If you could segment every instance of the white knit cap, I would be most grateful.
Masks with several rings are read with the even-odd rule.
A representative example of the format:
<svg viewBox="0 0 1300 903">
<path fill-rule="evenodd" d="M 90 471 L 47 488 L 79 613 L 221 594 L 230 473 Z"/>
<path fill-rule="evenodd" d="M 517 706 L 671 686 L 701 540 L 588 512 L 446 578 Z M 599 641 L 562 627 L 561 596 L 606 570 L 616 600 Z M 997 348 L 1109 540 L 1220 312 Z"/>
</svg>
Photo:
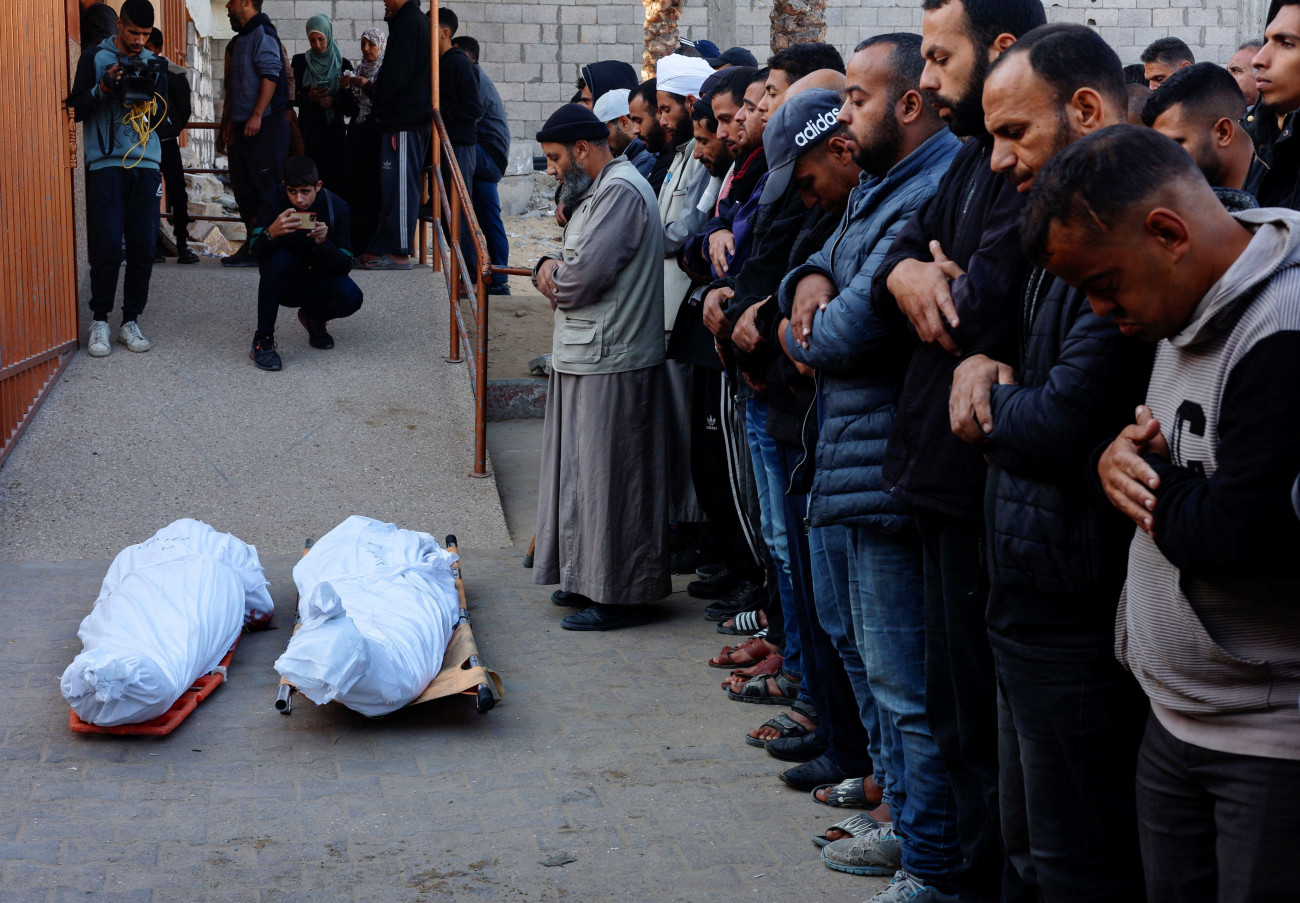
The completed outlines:
<svg viewBox="0 0 1300 903">
<path fill-rule="evenodd" d="M 593 111 L 596 117 L 601 121 L 607 123 L 630 114 L 629 101 L 630 90 L 625 88 L 610 90 L 604 93 L 595 101 Z"/>
<path fill-rule="evenodd" d="M 703 82 L 715 72 L 705 60 L 695 57 L 688 57 L 678 54 L 672 54 L 659 59 L 656 69 L 656 86 L 657 90 L 684 96 L 698 96 Z"/>
</svg>

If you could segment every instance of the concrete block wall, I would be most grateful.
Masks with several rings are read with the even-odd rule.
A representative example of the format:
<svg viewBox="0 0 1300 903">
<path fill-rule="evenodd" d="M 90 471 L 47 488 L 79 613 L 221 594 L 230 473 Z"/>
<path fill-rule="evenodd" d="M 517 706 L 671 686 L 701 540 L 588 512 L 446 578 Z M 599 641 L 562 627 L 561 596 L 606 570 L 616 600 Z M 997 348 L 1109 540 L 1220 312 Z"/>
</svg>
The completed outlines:
<svg viewBox="0 0 1300 903">
<path fill-rule="evenodd" d="M 601 59 L 620 59 L 640 69 L 644 8 L 640 0 L 566 0 L 561 4 L 532 0 L 447 0 L 461 20 L 460 33 L 476 37 L 482 46 L 482 68 L 495 82 L 506 104 L 513 136 L 528 142 L 548 115 L 573 94 L 581 65 Z M 1190 44 L 1199 60 L 1226 63 L 1240 41 L 1263 32 L 1263 0 L 1048 0 L 1048 20 L 1077 22 L 1095 27 L 1127 63 L 1137 62 L 1141 50 L 1155 39 L 1173 34 Z M 383 0 L 265 0 L 264 11 L 273 19 L 291 54 L 306 51 L 306 19 L 320 12 L 331 16 L 342 53 L 354 62 L 360 56 L 359 36 L 369 27 L 383 27 Z M 709 38 L 724 48 L 737 45 L 748 47 L 763 62 L 770 54 L 769 0 L 684 0 L 679 30 L 686 39 Z M 846 54 L 863 38 L 890 31 L 920 31 L 920 0 L 828 0 L 827 40 Z M 219 87 L 225 41 L 212 41 L 213 83 Z"/>
</svg>

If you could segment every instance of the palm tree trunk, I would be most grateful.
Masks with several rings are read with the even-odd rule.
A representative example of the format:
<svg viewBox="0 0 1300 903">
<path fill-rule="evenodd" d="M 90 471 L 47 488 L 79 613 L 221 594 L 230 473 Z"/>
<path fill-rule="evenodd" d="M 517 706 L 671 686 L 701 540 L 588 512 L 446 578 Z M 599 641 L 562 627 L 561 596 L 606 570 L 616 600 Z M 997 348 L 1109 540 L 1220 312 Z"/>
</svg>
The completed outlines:
<svg viewBox="0 0 1300 903">
<path fill-rule="evenodd" d="M 824 40 L 826 33 L 825 12 L 828 0 L 773 0 L 770 16 L 771 26 L 770 48 L 774 54 L 796 43 L 820 42 Z"/>
<path fill-rule="evenodd" d="M 656 61 L 679 48 L 678 25 L 683 0 L 642 0 L 645 12 L 643 62 L 642 75 L 643 79 L 654 77 Z"/>
</svg>

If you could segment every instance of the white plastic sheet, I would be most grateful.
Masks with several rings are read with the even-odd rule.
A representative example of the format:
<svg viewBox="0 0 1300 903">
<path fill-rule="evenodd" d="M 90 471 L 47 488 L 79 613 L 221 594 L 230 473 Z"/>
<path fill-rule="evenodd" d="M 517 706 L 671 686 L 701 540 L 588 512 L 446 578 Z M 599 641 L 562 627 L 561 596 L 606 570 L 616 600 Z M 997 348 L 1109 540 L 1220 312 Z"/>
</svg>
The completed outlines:
<svg viewBox="0 0 1300 903">
<path fill-rule="evenodd" d="M 320 540 L 294 568 L 294 579 L 300 593 L 299 614 L 302 624 L 275 665 L 277 672 L 318 705 L 334 700 L 372 718 L 392 712 L 417 698 L 440 670 L 444 653 L 459 616 L 459 604 L 451 566 L 457 556 L 442 549 L 432 536 L 354 514 Z"/>
<path fill-rule="evenodd" d="M 256 549 L 195 519 L 177 520 L 144 542 L 124 549 L 110 565 L 91 613 L 82 621 L 78 634 L 84 648 L 63 673 L 60 690 L 80 719 L 103 727 L 147 721 L 166 712 L 197 678 L 214 669 L 234 642 L 244 624 L 266 624 L 274 611 Z"/>
</svg>

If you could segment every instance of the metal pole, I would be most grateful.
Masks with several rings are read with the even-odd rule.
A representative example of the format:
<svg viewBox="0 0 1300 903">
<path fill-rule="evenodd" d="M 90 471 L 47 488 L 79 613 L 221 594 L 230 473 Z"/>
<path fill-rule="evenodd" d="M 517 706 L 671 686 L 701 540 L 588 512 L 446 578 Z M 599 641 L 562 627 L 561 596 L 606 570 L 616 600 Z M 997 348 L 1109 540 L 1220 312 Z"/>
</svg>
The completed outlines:
<svg viewBox="0 0 1300 903">
<path fill-rule="evenodd" d="M 430 0 L 431 68 L 431 96 L 432 106 L 435 111 L 440 111 L 440 60 L 438 21 L 439 0 Z M 441 160 L 441 146 L 438 130 L 431 125 L 431 163 L 434 174 L 439 171 Z M 433 218 L 437 219 L 441 213 L 441 202 L 436 178 L 431 178 L 429 188 L 429 198 Z M 442 268 L 442 252 L 435 249 L 432 264 L 434 272 L 440 272 Z M 439 232 L 435 229 L 431 229 L 435 242 Z M 422 254 L 424 245 L 422 237 Z"/>
<path fill-rule="evenodd" d="M 460 299 L 461 282 L 460 263 L 455 252 L 459 245 L 461 210 L 461 201 L 460 194 L 453 186 L 448 190 L 450 205 L 451 221 L 448 225 L 448 241 L 450 252 L 450 278 L 448 286 L 450 326 L 450 346 L 448 362 L 457 363 L 461 361 L 460 350 L 460 334 L 456 314 Z"/>
<path fill-rule="evenodd" d="M 487 383 L 488 321 L 488 300 L 487 287 L 490 282 L 490 277 L 480 276 L 477 282 L 477 309 L 476 323 L 477 354 L 474 362 L 476 371 L 475 390 L 475 462 L 471 477 L 485 478 L 491 475 L 486 468 L 486 412 L 488 388 Z M 476 247 L 476 256 L 480 249 Z"/>
</svg>

